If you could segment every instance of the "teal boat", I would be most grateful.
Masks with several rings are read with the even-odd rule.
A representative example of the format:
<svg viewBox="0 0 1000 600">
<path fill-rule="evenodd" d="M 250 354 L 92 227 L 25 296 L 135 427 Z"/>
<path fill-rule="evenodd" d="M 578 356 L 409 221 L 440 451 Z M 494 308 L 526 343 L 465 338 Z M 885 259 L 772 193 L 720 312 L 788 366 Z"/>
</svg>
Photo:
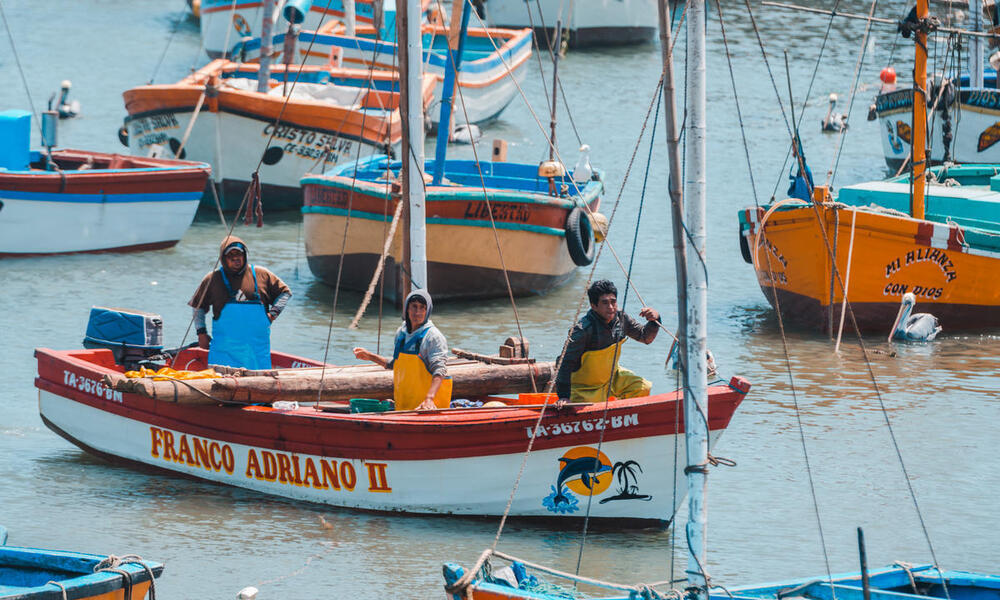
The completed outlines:
<svg viewBox="0 0 1000 600">
<path fill-rule="evenodd" d="M 0 526 L 0 600 L 138 600 L 147 596 L 155 599 L 154 581 L 162 572 L 164 565 L 130 556 L 120 557 L 89 554 L 74 552 L 5 546 L 6 530 Z"/>
</svg>

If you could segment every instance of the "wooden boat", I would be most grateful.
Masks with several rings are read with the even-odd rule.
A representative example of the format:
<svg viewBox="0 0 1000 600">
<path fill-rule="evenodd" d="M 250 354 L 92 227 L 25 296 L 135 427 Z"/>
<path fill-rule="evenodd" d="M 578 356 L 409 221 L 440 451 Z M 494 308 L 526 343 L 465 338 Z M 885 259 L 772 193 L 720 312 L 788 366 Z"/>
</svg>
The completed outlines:
<svg viewBox="0 0 1000 600">
<path fill-rule="evenodd" d="M 1000 164 L 1000 124 L 998 113 L 1000 109 L 1000 92 L 997 88 L 997 73 L 993 68 L 984 65 L 985 40 L 975 36 L 968 36 L 962 40 L 968 47 L 964 72 L 954 72 L 947 77 L 936 76 L 929 87 L 928 102 L 931 109 L 928 125 L 928 159 L 933 165 L 951 162 L 963 164 Z M 911 155 L 913 134 L 912 130 L 913 94 L 911 87 L 896 89 L 894 70 L 888 82 L 884 81 L 875 101 L 875 112 L 868 117 L 879 121 L 883 151 L 887 165 L 896 173 L 907 164 Z M 971 0 L 968 4 L 970 30 L 983 31 L 982 0 Z"/>
<path fill-rule="evenodd" d="M 269 92 L 256 92 L 260 66 L 256 64 L 238 64 L 218 58 L 176 84 L 139 86 L 123 93 L 126 110 L 127 145 L 133 155 L 147 155 L 151 152 L 212 163 L 223 210 L 238 210 L 253 172 L 261 161 L 260 180 L 266 209 L 300 208 L 301 204 L 300 177 L 309 171 L 376 152 L 392 152 L 400 140 L 397 74 L 378 71 L 275 65 L 270 69 Z M 422 80 L 425 103 L 431 102 L 434 80 L 429 77 Z M 213 202 L 212 194 L 207 194 L 204 202 Z"/>
<path fill-rule="evenodd" d="M 480 124 L 496 119 L 517 95 L 517 86 L 524 81 L 532 49 L 532 34 L 530 29 L 470 28 L 465 39 L 457 82 L 465 102 L 465 111 L 459 105 L 454 114 L 456 123 Z M 336 61 L 346 67 L 395 70 L 396 42 L 376 39 L 376 29 L 370 26 L 358 26 L 354 36 L 347 35 L 341 22 L 330 22 L 317 31 L 302 31 L 298 37 L 296 63 L 305 59 L 306 64 L 322 65 L 329 63 L 333 55 Z M 432 74 L 439 83 L 443 83 L 448 59 L 448 28 L 440 24 L 422 24 L 424 48 L 423 58 L 425 73 Z M 437 126 L 443 85 L 437 85 L 428 115 L 431 124 Z M 241 50 L 249 60 L 259 56 L 260 40 L 256 38 L 245 43 Z M 274 48 L 282 48 L 285 33 L 274 37 Z"/>
<path fill-rule="evenodd" d="M 260 36 L 260 13 L 262 4 L 261 0 L 200 0 L 200 23 L 202 44 L 210 58 L 225 58 L 227 47 L 231 48 L 243 38 Z M 323 0 L 308 8 L 308 12 L 302 25 L 304 29 L 315 30 L 323 23 L 328 23 L 344 19 L 346 15 L 343 0 Z M 370 0 L 353 0 L 356 21 L 360 23 L 371 25 L 375 17 L 373 8 L 381 8 L 381 3 Z M 382 17 L 381 21 L 394 29 L 394 20 L 391 14 L 386 18 Z"/>
<path fill-rule="evenodd" d="M 583 206 L 597 212 L 604 186 L 599 173 L 579 187 L 579 193 L 549 195 L 549 178 L 539 176 L 538 165 L 483 161 L 446 160 L 446 182 L 426 185 L 426 230 L 429 281 L 436 299 L 506 297 L 505 265 L 515 295 L 541 294 L 565 282 L 580 264 L 589 264 L 594 254 L 593 232 Z M 339 284 L 349 289 L 366 290 L 382 254 L 388 222 L 392 220 L 399 197 L 397 181 L 401 164 L 384 156 L 375 156 L 319 174 L 302 178 L 306 254 L 311 271 L 319 278 L 332 284 L 336 282 L 343 248 L 344 265 Z M 401 300 L 403 242 L 395 238 L 386 260 L 383 296 Z M 484 192 L 485 180 L 503 255 L 502 265 Z M 572 173 L 555 179 L 556 186 L 573 191 Z M 425 172 L 434 173 L 435 161 L 426 161 Z M 350 229 L 345 227 L 349 212 Z"/>
<path fill-rule="evenodd" d="M 148 381 L 132 386 L 122 385 L 124 369 L 107 349 L 58 351 L 37 348 L 39 413 L 47 427 L 88 452 L 108 460 L 162 470 L 290 498 L 343 507 L 390 512 L 494 516 L 504 512 L 513 475 L 518 471 L 544 400 L 537 395 L 494 398 L 505 406 L 412 412 L 348 413 L 347 402 L 332 402 L 375 389 L 350 385 L 360 379 L 382 377 L 391 390 L 391 372 L 373 365 L 325 368 L 323 403 L 319 406 L 270 406 L 275 399 L 317 399 L 320 363 L 291 355 L 273 352 L 274 372 L 241 374 L 237 372 L 212 380 Z M 684 475 L 661 468 L 663 452 L 684 429 L 677 392 L 609 402 L 606 414 L 604 404 L 572 405 L 559 412 L 550 408 L 541 422 L 511 515 L 565 521 L 578 518 L 589 494 L 595 499 L 590 519 L 609 520 L 618 525 L 662 525 L 673 513 L 673 479 Z M 735 377 L 729 383 L 710 387 L 712 440 L 717 440 L 750 387 L 746 381 Z M 536 372 L 539 390 L 551 375 L 551 362 L 509 365 L 518 375 L 506 375 L 504 389 L 530 389 L 530 374 Z M 464 377 L 463 370 L 481 370 L 482 364 L 449 364 L 457 398 L 470 380 L 482 390 L 483 376 Z M 177 354 L 176 367 L 194 371 L 206 367 L 207 352 L 189 348 Z M 600 474 L 588 489 L 566 466 L 596 461 Z M 611 478 L 622 477 L 631 485 L 618 489 Z M 208 396 L 191 391 L 196 382 Z M 311 376 L 311 383 L 296 385 Z"/>
<path fill-rule="evenodd" d="M 574 48 L 639 44 L 652 42 L 656 32 L 656 2 L 652 0 L 599 0 L 562 2 L 558 0 L 541 0 L 527 4 L 521 0 L 491 0 L 483 3 L 486 24 L 491 27 L 516 28 L 533 27 L 539 39 L 555 39 L 554 29 L 558 21 L 562 22 L 563 39 L 568 39 L 569 47 Z"/>
<path fill-rule="evenodd" d="M 137 157 L 75 149 L 29 150 L 31 113 L 19 110 L 0 111 L 0 138 L 4 139 L 0 153 L 0 257 L 61 253 L 152 249 L 169 247 L 177 243 L 191 224 L 211 169 L 204 163 Z"/>
<path fill-rule="evenodd" d="M 64 551 L 14 547 L 0 544 L 0 600 L 44 600 L 64 598 L 80 600 L 134 600 L 145 598 L 150 590 L 155 578 L 160 576 L 164 565 L 149 561 L 122 562 L 113 557 Z"/>
<path fill-rule="evenodd" d="M 842 188 L 836 198 L 821 198 L 815 203 L 794 202 L 766 207 L 745 209 L 739 213 L 742 249 L 746 260 L 754 266 L 763 293 L 774 304 L 774 294 L 783 316 L 808 327 L 829 331 L 838 328 L 844 295 L 838 277 L 843 281 L 854 316 L 862 330 L 888 333 L 904 293 L 915 293 L 920 311 L 935 315 L 945 330 L 1000 327 L 1000 281 L 990 276 L 1000 261 L 1000 165 L 936 166 L 929 169 L 935 182 L 927 184 L 925 218 L 909 218 L 910 180 L 908 174 L 881 182 L 863 183 Z M 831 261 L 827 241 L 836 259 Z"/>
<path fill-rule="evenodd" d="M 865 183 L 844 187 L 834 199 L 824 187 L 817 187 L 811 202 L 784 200 L 770 205 L 745 209 L 739 212 L 741 243 L 744 259 L 753 265 L 764 296 L 787 319 L 829 332 L 840 327 L 840 314 L 845 296 L 861 329 L 888 333 L 904 294 L 913 292 L 921 311 L 935 315 L 945 331 L 1000 326 L 1000 285 L 992 275 L 1000 264 L 1000 177 L 1000 165 L 942 166 L 925 173 L 924 148 L 926 102 L 922 94 L 913 92 L 915 153 L 913 173 L 879 182 Z M 923 40 L 917 42 L 917 86 L 923 89 L 926 52 Z"/>
</svg>

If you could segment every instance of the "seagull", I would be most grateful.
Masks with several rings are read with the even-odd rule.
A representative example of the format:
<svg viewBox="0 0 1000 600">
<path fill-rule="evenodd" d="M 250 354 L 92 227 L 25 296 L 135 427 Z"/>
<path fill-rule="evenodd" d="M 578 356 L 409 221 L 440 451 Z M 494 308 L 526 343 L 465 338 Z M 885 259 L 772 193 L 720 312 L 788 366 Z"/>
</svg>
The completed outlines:
<svg viewBox="0 0 1000 600">
<path fill-rule="evenodd" d="M 580 155 L 578 161 L 573 169 L 572 174 L 574 182 L 579 183 L 584 183 L 590 180 L 593 174 L 593 171 L 589 159 L 590 146 L 584 143 L 579 149 Z"/>
<path fill-rule="evenodd" d="M 71 88 L 71 83 L 68 79 L 61 82 L 61 89 L 58 102 L 56 108 L 60 119 L 72 118 L 78 115 L 80 110 L 80 104 L 77 100 L 67 101 L 68 94 Z M 55 93 L 49 98 L 49 109 L 52 110 L 52 105 L 55 98 Z"/>
<path fill-rule="evenodd" d="M 823 132 L 839 132 L 847 128 L 847 117 L 843 114 L 833 112 L 835 106 L 838 98 L 834 92 L 829 95 L 829 109 L 827 114 L 821 123 L 821 128 Z"/>
<path fill-rule="evenodd" d="M 923 313 L 911 314 L 917 298 L 913 293 L 908 292 L 903 296 L 900 308 L 893 326 L 891 338 L 909 341 L 932 341 L 942 330 L 938 323 L 938 319 L 929 313 Z"/>
<path fill-rule="evenodd" d="M 450 141 L 454 143 L 465 144 L 472 144 L 479 140 L 482 136 L 482 133 L 479 127 L 473 124 L 467 124 L 463 123 L 456 125 Z"/>
</svg>

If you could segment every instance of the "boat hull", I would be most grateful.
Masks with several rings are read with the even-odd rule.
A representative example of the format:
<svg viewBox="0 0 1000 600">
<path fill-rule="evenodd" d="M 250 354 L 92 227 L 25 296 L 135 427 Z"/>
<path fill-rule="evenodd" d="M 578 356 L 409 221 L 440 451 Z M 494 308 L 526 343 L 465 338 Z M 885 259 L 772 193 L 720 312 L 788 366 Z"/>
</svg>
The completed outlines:
<svg viewBox="0 0 1000 600">
<path fill-rule="evenodd" d="M 52 171 L 36 170 L 0 172 L 0 256 L 15 256 L 83 252 L 153 249 L 172 246 L 181 239 L 193 220 L 209 173 L 208 165 L 151 160 L 131 167 Z M 74 150 L 54 152 L 55 159 L 60 161 L 72 159 L 81 165 L 87 160 L 111 164 L 115 155 Z"/>
<path fill-rule="evenodd" d="M 977 89 L 961 88 L 953 101 L 934 112 L 929 119 L 928 134 L 928 157 L 932 164 L 940 164 L 947 161 L 962 164 L 1000 163 L 1000 90 L 987 88 Z M 912 102 L 912 90 L 898 90 L 879 95 L 875 103 L 882 133 L 880 137 L 887 165 L 896 172 L 906 163 L 911 153 Z M 949 144 L 945 143 L 945 127 L 949 130 L 952 138 Z"/>
<path fill-rule="evenodd" d="M 110 351 L 60 352 L 38 349 L 39 412 L 48 427 L 80 447 L 99 456 L 274 495 L 323 504 L 374 511 L 477 516 L 502 515 L 538 416 L 538 408 L 456 409 L 423 413 L 348 414 L 320 412 L 311 407 L 285 410 L 259 406 L 194 406 L 109 390 L 100 384 L 102 375 L 112 371 Z M 575 519 L 584 515 L 589 493 L 593 493 L 591 519 L 624 520 L 632 524 L 661 525 L 674 513 L 675 478 L 683 478 L 683 469 L 663 468 L 678 434 L 683 434 L 683 411 L 676 393 L 612 402 L 606 414 L 603 403 L 549 412 L 543 419 L 511 510 L 513 516 L 547 519 Z M 718 439 L 750 385 L 736 378 L 731 386 L 713 386 L 710 391 L 710 425 L 712 442 Z M 590 489 L 560 476 L 561 465 L 581 456 L 598 456 L 604 470 Z M 621 489 L 611 480 L 628 461 L 630 485 Z M 552 500 L 558 484 L 566 503 Z"/>
<path fill-rule="evenodd" d="M 973 234 L 958 226 L 914 219 L 886 212 L 856 211 L 834 204 L 801 206 L 773 212 L 765 221 L 763 234 L 758 237 L 763 209 L 747 209 L 741 213 L 741 244 L 748 252 L 764 296 L 783 317 L 806 327 L 832 332 L 839 327 L 843 292 L 833 266 L 848 289 L 849 305 L 861 331 L 889 333 L 905 293 L 915 293 L 919 311 L 932 313 L 946 331 L 1000 327 L 1000 281 L 995 277 L 1000 251 L 962 242 Z M 849 332 L 852 328 L 850 312 L 844 319 Z M 830 260 L 830 249 L 837 259 Z M 854 240 L 852 253 L 852 218 Z"/>
<path fill-rule="evenodd" d="M 162 574 L 163 565 L 149 561 L 144 563 L 128 562 L 115 565 L 101 563 L 110 557 L 74 552 L 5 546 L 0 545 L 0 598 L 15 600 L 41 600 L 57 598 L 70 598 L 82 600 L 117 600 L 145 598 L 152 584 L 150 573 L 154 579 Z M 100 566 L 101 570 L 95 571 Z"/>
<path fill-rule="evenodd" d="M 517 296 L 543 294 L 567 281 L 577 268 L 568 251 L 565 224 L 570 210 L 585 202 L 593 212 L 599 208 L 601 186 L 590 185 L 579 202 L 536 194 L 490 190 L 497 229 L 492 228 L 482 188 L 426 187 L 426 224 L 428 283 L 437 300 L 506 297 L 508 277 L 511 290 Z M 385 184 L 325 176 L 304 178 L 305 204 L 303 208 L 307 261 L 313 273 L 324 282 L 363 292 L 368 289 L 382 253 L 396 204 Z M 402 235 L 396 233 L 387 256 L 381 294 L 392 301 L 401 301 L 404 284 Z"/>
<path fill-rule="evenodd" d="M 589 0 L 585 2 L 561 2 L 557 0 L 540 0 L 541 16 L 535 8 L 535 2 L 527 5 L 519 0 L 500 0 L 486 3 L 486 23 L 492 27 L 533 27 L 539 39 L 552 39 L 556 22 L 561 18 L 563 26 L 563 36 L 568 36 L 569 46 L 573 48 L 626 45 L 652 42 L 656 34 L 657 12 L 656 3 L 651 0 Z M 560 18 L 560 8 L 564 11 Z"/>
</svg>

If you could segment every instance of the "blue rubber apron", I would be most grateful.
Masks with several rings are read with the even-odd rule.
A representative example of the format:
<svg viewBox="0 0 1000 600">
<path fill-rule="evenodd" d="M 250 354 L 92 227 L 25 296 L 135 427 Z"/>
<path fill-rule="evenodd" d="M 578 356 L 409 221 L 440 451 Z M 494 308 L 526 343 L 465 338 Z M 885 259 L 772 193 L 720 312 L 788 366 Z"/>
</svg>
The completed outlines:
<svg viewBox="0 0 1000 600">
<path fill-rule="evenodd" d="M 223 365 L 251 369 L 271 369 L 271 361 L 269 331 L 270 323 L 264 305 L 260 300 L 254 266 L 249 265 L 254 283 L 254 292 L 252 300 L 242 301 L 235 300 L 236 294 L 221 267 L 219 271 L 230 298 L 223 307 L 218 318 L 213 322 L 212 335 L 208 358 L 209 364 Z"/>
</svg>

